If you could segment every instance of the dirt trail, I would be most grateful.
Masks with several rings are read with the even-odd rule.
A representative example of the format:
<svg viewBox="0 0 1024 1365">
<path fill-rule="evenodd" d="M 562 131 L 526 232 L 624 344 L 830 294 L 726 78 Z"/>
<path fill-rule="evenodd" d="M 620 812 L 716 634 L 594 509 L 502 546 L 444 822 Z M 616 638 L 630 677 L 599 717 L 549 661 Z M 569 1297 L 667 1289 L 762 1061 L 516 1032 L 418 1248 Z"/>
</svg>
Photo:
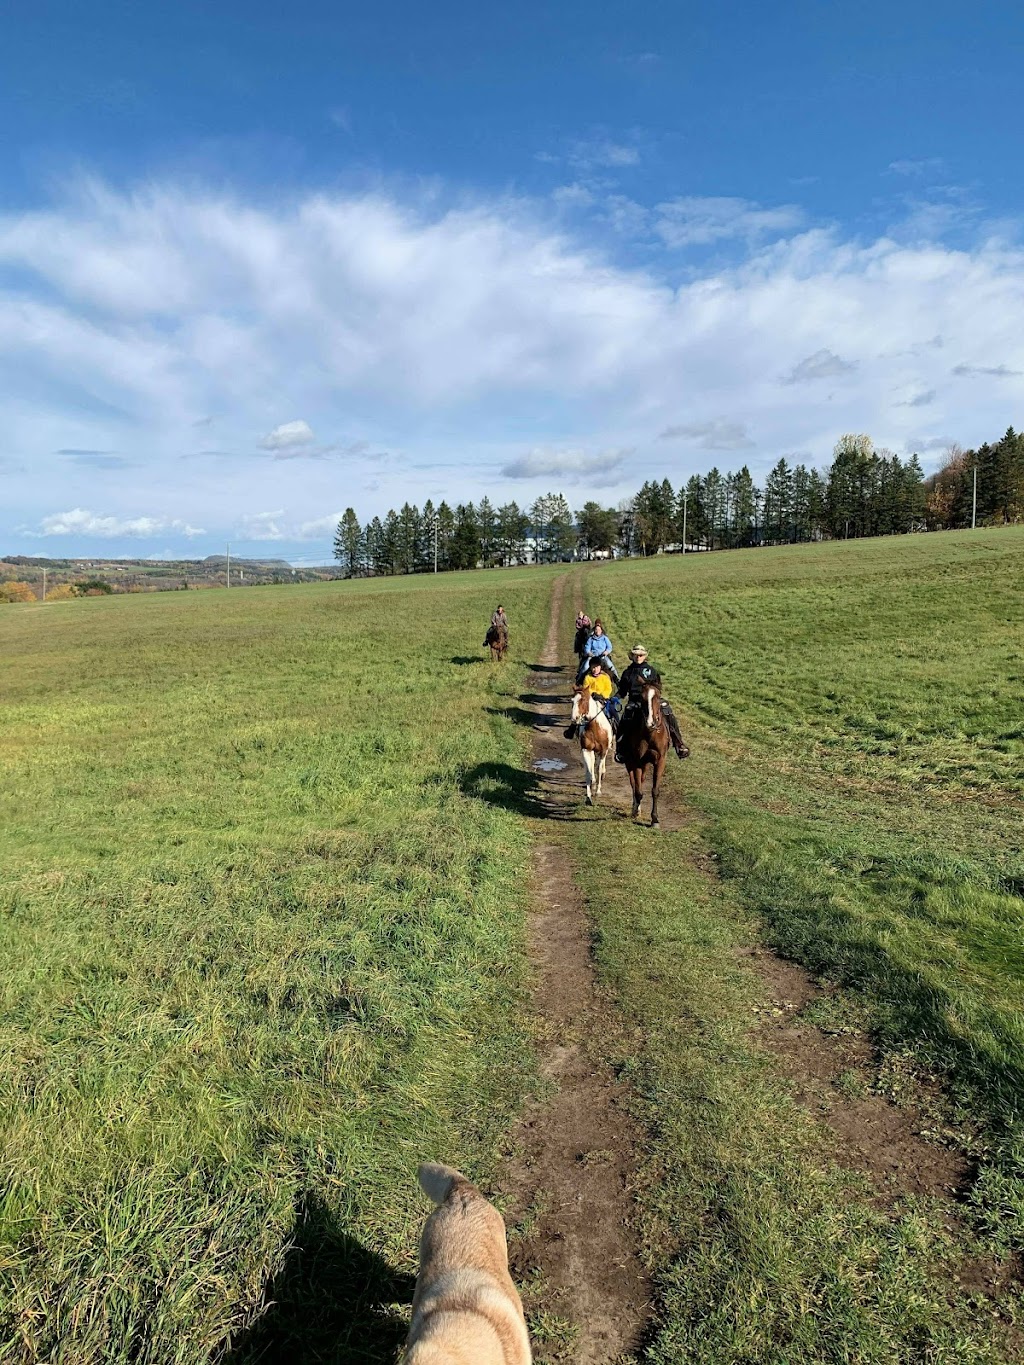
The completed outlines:
<svg viewBox="0 0 1024 1365">
<path fill-rule="evenodd" d="M 526 701 L 535 711 L 534 765 L 547 759 L 548 771 L 535 769 L 539 785 L 532 795 L 539 829 L 534 864 L 535 907 L 530 926 L 530 951 L 535 973 L 534 1008 L 541 1025 L 541 1066 L 552 1092 L 531 1105 L 520 1123 L 503 1185 L 512 1198 L 511 1218 L 521 1226 L 512 1240 L 513 1273 L 524 1290 L 528 1311 L 535 1306 L 543 1310 L 552 1352 L 534 1327 L 537 1360 L 568 1357 L 579 1365 L 609 1365 L 634 1349 L 649 1315 L 649 1288 L 632 1227 L 634 1213 L 630 1192 L 640 1132 L 624 1107 L 627 1091 L 605 1059 L 605 1044 L 620 1026 L 610 1001 L 598 990 L 591 955 L 591 927 L 555 822 L 572 817 L 580 805 L 580 769 L 574 750 L 557 734 L 566 722 L 572 671 L 559 658 L 559 632 L 568 575 L 556 581 L 548 636 L 538 671 L 531 676 Z M 572 1327 L 562 1333 L 552 1318 L 567 1321 Z"/>
</svg>

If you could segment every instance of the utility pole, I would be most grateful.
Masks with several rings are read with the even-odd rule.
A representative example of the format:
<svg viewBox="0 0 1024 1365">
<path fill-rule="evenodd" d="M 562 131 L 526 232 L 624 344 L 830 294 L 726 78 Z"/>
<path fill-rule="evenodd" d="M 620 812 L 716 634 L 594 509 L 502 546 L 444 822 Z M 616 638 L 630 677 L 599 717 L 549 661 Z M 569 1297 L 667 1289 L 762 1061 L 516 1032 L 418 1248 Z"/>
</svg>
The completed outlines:
<svg viewBox="0 0 1024 1365">
<path fill-rule="evenodd" d="M 434 562 L 433 571 L 436 576 L 438 570 L 438 542 L 439 520 L 438 514 L 435 511 L 432 524 L 433 532 Z"/>
<path fill-rule="evenodd" d="M 230 546 L 229 543 L 226 547 L 226 585 L 229 589 L 231 585 L 230 580 Z"/>
<path fill-rule="evenodd" d="M 682 553 L 685 554 L 687 545 L 687 520 L 688 492 L 684 490 L 683 495 L 684 509 L 682 539 Z"/>
<path fill-rule="evenodd" d="M 973 468 L 973 483 L 972 506 L 972 530 L 976 529 L 977 486 L 977 479 L 978 469 L 976 464 Z"/>
</svg>

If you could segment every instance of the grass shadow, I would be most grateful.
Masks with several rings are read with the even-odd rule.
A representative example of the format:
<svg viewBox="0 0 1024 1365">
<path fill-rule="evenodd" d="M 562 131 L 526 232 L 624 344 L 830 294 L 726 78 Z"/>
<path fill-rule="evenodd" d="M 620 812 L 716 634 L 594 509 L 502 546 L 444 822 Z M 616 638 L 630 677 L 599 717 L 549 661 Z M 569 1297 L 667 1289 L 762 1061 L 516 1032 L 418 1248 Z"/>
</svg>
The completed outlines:
<svg viewBox="0 0 1024 1365">
<path fill-rule="evenodd" d="M 450 657 L 449 663 L 458 666 L 465 666 L 487 662 L 485 656 L 481 655 L 469 656 L 459 655 Z"/>
<path fill-rule="evenodd" d="M 394 1305 L 411 1303 L 415 1279 L 392 1268 L 389 1264 L 341 1229 L 328 1205 L 317 1195 L 305 1194 L 297 1204 L 293 1246 L 268 1291 L 270 1305 L 264 1314 L 215 1359 L 215 1365 L 392 1365 L 407 1332 L 407 1322 Z"/>
<path fill-rule="evenodd" d="M 526 666 L 533 673 L 557 673 L 565 671 L 562 665 L 545 665 L 541 663 L 531 663 Z"/>
<path fill-rule="evenodd" d="M 477 765 L 465 773 L 458 783 L 463 794 L 499 807 L 532 817 L 540 817 L 549 813 L 540 798 L 541 784 L 538 775 L 503 763 L 486 762 Z"/>
<path fill-rule="evenodd" d="M 502 707 L 489 707 L 483 708 L 487 714 L 508 718 L 518 725 L 531 728 L 547 729 L 559 723 L 564 725 L 565 721 L 559 722 L 558 717 L 530 710 L 513 705 Z"/>
</svg>

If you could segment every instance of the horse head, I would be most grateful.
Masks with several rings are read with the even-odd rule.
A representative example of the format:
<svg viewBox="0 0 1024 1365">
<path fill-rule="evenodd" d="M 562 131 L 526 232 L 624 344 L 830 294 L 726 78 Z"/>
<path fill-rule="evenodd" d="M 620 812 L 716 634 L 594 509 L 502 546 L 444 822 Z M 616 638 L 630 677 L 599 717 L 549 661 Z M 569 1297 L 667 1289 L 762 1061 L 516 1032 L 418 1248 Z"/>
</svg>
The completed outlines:
<svg viewBox="0 0 1024 1365">
<path fill-rule="evenodd" d="M 661 708 L 661 698 L 659 689 L 652 684 L 647 684 L 642 690 L 642 710 L 645 724 L 649 734 L 653 734 L 662 728 L 664 723 Z"/>
<path fill-rule="evenodd" d="M 585 693 L 584 689 L 580 686 L 574 686 L 571 717 L 571 723 L 578 723 L 586 719 L 589 706 L 585 704 L 585 696 L 589 697 L 589 692 Z"/>
</svg>

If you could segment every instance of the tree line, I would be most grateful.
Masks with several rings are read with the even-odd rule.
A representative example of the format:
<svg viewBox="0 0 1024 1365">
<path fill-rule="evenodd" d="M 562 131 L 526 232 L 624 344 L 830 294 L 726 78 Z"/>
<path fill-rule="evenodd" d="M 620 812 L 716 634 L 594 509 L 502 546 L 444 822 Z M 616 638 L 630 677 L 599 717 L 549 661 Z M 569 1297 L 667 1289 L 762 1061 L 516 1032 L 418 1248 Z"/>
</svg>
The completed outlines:
<svg viewBox="0 0 1024 1365">
<path fill-rule="evenodd" d="M 905 533 L 970 525 L 974 469 L 978 480 L 977 522 L 993 524 L 1024 517 L 1024 438 L 1010 428 L 1001 441 L 969 452 L 952 446 L 940 471 L 926 479 L 918 455 L 903 459 L 889 449 L 876 449 L 867 435 L 844 435 L 837 443 L 826 471 L 780 459 L 759 486 L 745 464 L 737 473 L 713 468 L 675 489 L 668 479 L 646 481 L 634 496 L 611 509 L 589 499 L 574 514 L 563 494 L 545 494 L 524 510 L 514 501 L 495 508 L 486 496 L 477 504 L 404 506 L 362 525 L 351 507 L 341 516 L 334 542 L 334 554 L 349 575 L 383 575 L 509 565 L 605 555 L 651 555 L 670 549 L 708 550 Z"/>
</svg>

